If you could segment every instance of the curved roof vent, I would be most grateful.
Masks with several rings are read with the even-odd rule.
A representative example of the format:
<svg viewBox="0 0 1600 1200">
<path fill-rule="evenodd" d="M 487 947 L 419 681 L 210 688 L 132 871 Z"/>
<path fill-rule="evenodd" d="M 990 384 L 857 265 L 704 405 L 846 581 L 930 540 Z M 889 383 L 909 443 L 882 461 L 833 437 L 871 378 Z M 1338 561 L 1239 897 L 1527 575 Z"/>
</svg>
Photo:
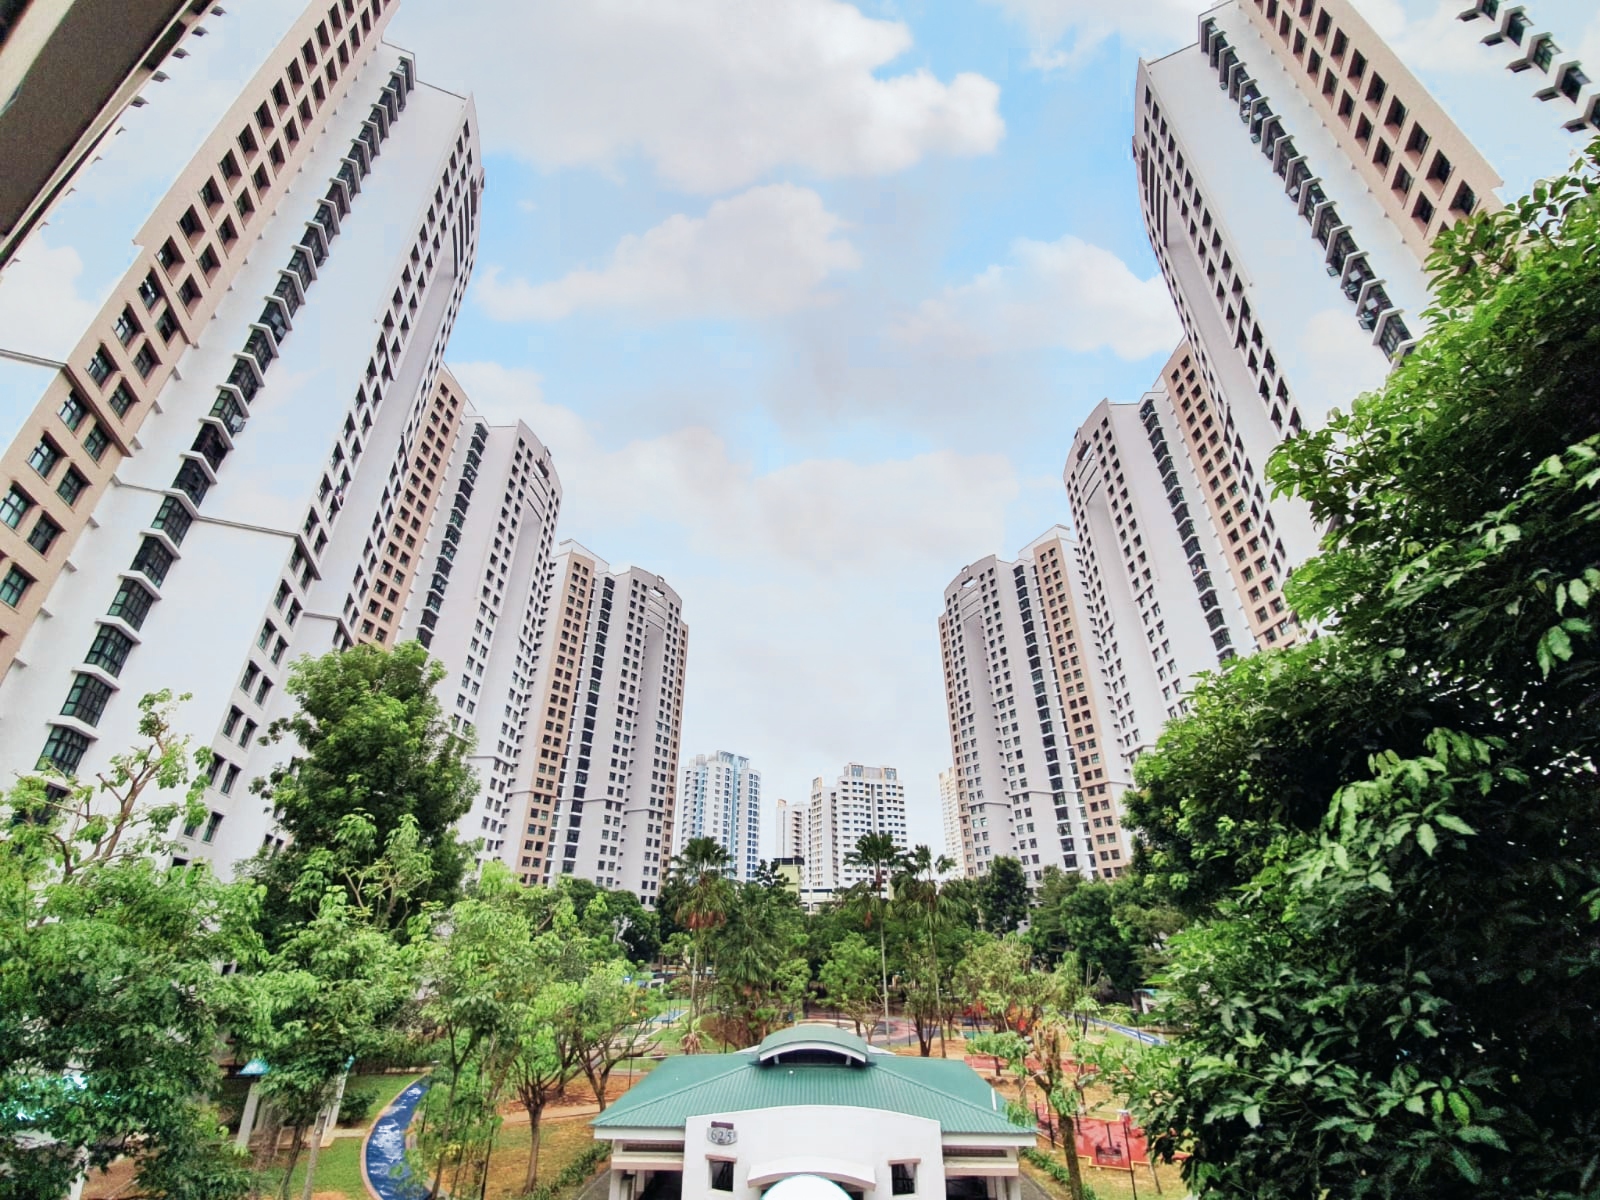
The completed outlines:
<svg viewBox="0 0 1600 1200">
<path fill-rule="evenodd" d="M 819 1024 L 802 1024 L 778 1031 L 768 1036 L 755 1050 L 760 1065 L 829 1064 L 847 1066 L 863 1066 L 869 1063 L 869 1048 L 862 1039 L 836 1026 Z"/>
</svg>

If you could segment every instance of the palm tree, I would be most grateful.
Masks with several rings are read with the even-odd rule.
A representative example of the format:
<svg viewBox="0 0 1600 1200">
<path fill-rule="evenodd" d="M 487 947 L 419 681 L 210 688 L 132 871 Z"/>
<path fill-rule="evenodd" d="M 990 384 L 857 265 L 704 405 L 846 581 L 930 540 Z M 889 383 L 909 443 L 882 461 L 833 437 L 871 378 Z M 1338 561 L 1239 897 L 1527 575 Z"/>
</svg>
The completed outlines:
<svg viewBox="0 0 1600 1200">
<path fill-rule="evenodd" d="M 674 875 L 686 885 L 674 915 L 675 919 L 690 931 L 692 949 L 691 966 L 690 1029 L 698 1017 L 698 977 L 707 934 L 726 919 L 730 890 L 726 872 L 732 861 L 728 851 L 712 838 L 700 837 L 689 840 L 671 865 Z"/>
<path fill-rule="evenodd" d="M 897 893 L 914 899 L 924 910 L 927 930 L 935 998 L 935 1010 L 939 1023 L 941 1057 L 946 1057 L 944 1009 L 942 1002 L 937 936 L 937 921 L 940 912 L 949 906 L 939 887 L 937 876 L 953 869 L 957 863 L 946 855 L 934 856 L 927 845 L 919 844 L 902 862 L 903 875 Z"/>
<path fill-rule="evenodd" d="M 885 890 L 886 877 L 904 861 L 904 853 L 895 843 L 891 834 L 879 832 L 864 834 L 859 838 L 855 847 L 845 855 L 845 865 L 871 868 L 873 872 L 872 899 L 876 901 L 876 916 L 880 945 L 880 959 L 884 1023 L 887 1032 L 889 1021 L 885 920 L 887 905 Z M 874 919 L 873 906 L 869 901 L 868 914 L 869 922 Z"/>
</svg>

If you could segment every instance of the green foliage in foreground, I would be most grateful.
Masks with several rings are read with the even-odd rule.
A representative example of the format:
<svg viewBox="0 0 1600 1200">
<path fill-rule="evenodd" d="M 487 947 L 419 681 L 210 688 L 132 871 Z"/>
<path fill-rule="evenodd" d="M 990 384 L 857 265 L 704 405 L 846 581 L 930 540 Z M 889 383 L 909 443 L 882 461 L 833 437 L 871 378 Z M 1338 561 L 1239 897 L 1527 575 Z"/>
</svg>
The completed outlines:
<svg viewBox="0 0 1600 1200">
<path fill-rule="evenodd" d="M 1600 1194 L 1600 835 L 1596 779 L 1600 671 L 1590 609 L 1600 585 L 1600 143 L 1582 169 L 1506 211 L 1462 223 L 1440 240 L 1435 328 L 1379 392 L 1284 448 L 1272 476 L 1330 529 L 1321 554 L 1290 581 L 1296 611 L 1325 634 L 1310 645 L 1244 660 L 1198 689 L 1189 718 L 1173 724 L 1137 774 L 1144 792 L 1129 807 L 1148 840 L 1146 883 L 1201 920 L 1175 939 L 1170 1015 L 1188 1030 L 1177 1049 L 1142 1057 L 1145 1126 L 1170 1131 L 1157 1148 L 1192 1150 L 1184 1175 L 1202 1198 L 1590 1196 Z"/>
</svg>

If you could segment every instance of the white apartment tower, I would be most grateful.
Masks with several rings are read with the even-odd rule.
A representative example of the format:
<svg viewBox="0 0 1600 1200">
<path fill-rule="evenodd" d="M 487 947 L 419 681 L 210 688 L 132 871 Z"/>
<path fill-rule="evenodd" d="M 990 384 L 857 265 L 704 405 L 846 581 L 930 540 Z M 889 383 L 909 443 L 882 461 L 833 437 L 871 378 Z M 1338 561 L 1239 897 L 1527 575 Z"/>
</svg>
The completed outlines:
<svg viewBox="0 0 1600 1200">
<path fill-rule="evenodd" d="M 1093 877 L 1095 863 L 1089 851 L 1088 820 L 1068 733 L 1062 685 L 1051 647 L 1040 575 L 1032 546 L 1013 563 L 991 556 L 963 569 L 946 589 L 939 627 L 946 690 L 962 863 L 969 876 L 984 875 L 997 857 L 1018 858 L 1030 884 L 1037 884 L 1048 866 Z"/>
<path fill-rule="evenodd" d="M 554 571 L 553 540 L 562 489 L 546 448 L 525 424 L 493 425 L 469 408 L 460 421 L 453 453 L 437 472 L 440 485 L 433 523 L 418 556 L 422 565 L 402 625 L 402 638 L 416 638 L 447 666 L 449 673 L 440 684 L 440 701 L 455 731 L 472 734 L 476 746 L 468 761 L 478 776 L 479 794 L 460 827 L 464 837 L 480 841 L 479 859 L 508 857 L 519 843 L 522 810 L 513 811 L 514 776 L 522 754 L 536 667 L 542 653 L 547 608 Z M 455 381 L 442 371 L 446 383 L 459 395 Z"/>
<path fill-rule="evenodd" d="M 975 874 L 975 869 L 969 869 L 966 863 L 961 832 L 959 795 L 954 767 L 938 772 L 938 786 L 944 847 L 944 854 L 953 860 L 965 876 Z"/>
<path fill-rule="evenodd" d="M 1078 540 L 1084 611 L 1089 633 L 1104 650 L 1112 725 L 1104 732 L 1115 739 L 1117 749 L 1129 760 L 1152 745 L 1166 720 L 1180 712 L 1191 679 L 1254 646 L 1253 636 L 1232 588 L 1225 542 L 1217 537 L 1205 495 L 1173 417 L 1173 404 L 1162 379 L 1135 404 L 1101 403 L 1077 432 L 1064 476 Z M 1231 502 L 1239 505 L 1241 527 L 1252 519 L 1242 491 L 1234 481 Z M 1231 506 L 1221 527 L 1235 533 Z M 1270 555 L 1265 547 L 1258 547 L 1263 564 Z"/>
<path fill-rule="evenodd" d="M 864 834 L 887 833 L 901 851 L 909 851 L 906 828 L 905 791 L 895 768 L 848 763 L 836 779 L 815 778 L 808 803 L 780 808 L 780 857 L 803 857 L 802 892 L 841 890 L 873 877 L 870 869 L 848 864 L 845 860 Z"/>
<path fill-rule="evenodd" d="M 1600 124 L 1600 92 L 1569 49 L 1594 14 L 1585 0 L 1550 0 L 1536 7 L 1466 0 L 1436 47 L 1457 69 L 1430 71 L 1444 104 L 1377 34 L 1349 0 L 1230 0 L 1200 15 L 1198 43 L 1138 67 L 1134 149 L 1144 223 L 1187 334 L 1194 384 L 1209 400 L 1223 442 L 1215 456 L 1229 465 L 1277 580 L 1315 551 L 1318 534 L 1302 504 L 1268 496 L 1263 467 L 1273 448 L 1292 431 L 1318 425 L 1361 392 L 1376 388 L 1424 329 L 1430 286 L 1423 264 L 1435 234 L 1464 215 L 1526 191 L 1537 178 L 1562 170 Z"/>
<path fill-rule="evenodd" d="M 616 570 L 575 542 L 563 541 L 556 550 L 543 653 L 536 664 L 520 764 L 510 793 L 517 835 L 507 842 L 506 859 L 529 882 L 550 881 L 565 873 L 589 879 L 604 888 L 633 890 L 648 907 L 654 904 L 667 869 L 673 843 L 680 733 L 688 631 L 682 617 L 680 597 L 658 576 L 636 567 Z"/>
<path fill-rule="evenodd" d="M 700 837 L 712 838 L 730 854 L 735 879 L 748 880 L 754 877 L 760 862 L 761 777 L 746 757 L 719 750 L 715 755 L 696 755 L 683 769 L 683 783 L 678 795 L 675 851 L 680 853 L 689 840 Z"/>
<path fill-rule="evenodd" d="M 178 729 L 212 750 L 208 821 L 188 833 L 190 852 L 227 870 L 276 835 L 269 805 L 247 787 L 285 754 L 256 736 L 292 708 L 282 684 L 290 662 L 354 642 L 475 255 L 482 170 L 472 101 L 419 82 L 410 56 L 381 40 L 393 0 L 303 4 L 264 0 L 232 11 L 151 84 L 49 219 L 24 240 L 0 281 L 0 402 L 10 446 L 0 461 L 0 492 L 7 496 L 0 538 L 0 753 L 13 770 L 45 763 L 90 776 L 137 738 L 138 698 L 161 689 L 193 693 L 178 713 Z M 75 259 L 81 309 L 36 304 L 38 281 Z"/>
</svg>

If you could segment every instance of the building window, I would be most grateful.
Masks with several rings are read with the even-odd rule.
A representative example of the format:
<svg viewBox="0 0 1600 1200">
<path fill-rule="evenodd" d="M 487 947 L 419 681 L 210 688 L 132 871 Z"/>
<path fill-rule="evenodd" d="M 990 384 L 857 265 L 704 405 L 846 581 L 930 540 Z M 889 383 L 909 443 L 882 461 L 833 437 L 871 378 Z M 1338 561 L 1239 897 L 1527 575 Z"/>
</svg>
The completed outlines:
<svg viewBox="0 0 1600 1200">
<path fill-rule="evenodd" d="M 154 594 L 134 580 L 124 579 L 108 611 L 109 616 L 119 618 L 132 628 L 140 629 L 154 600 Z"/>
<path fill-rule="evenodd" d="M 48 478 L 63 458 L 62 451 L 47 437 L 43 437 L 29 455 L 28 463 L 41 477 Z"/>
<path fill-rule="evenodd" d="M 149 272 L 139 286 L 138 293 L 143 304 L 147 310 L 151 309 L 160 301 L 162 293 L 158 282 L 153 272 Z"/>
<path fill-rule="evenodd" d="M 60 715 L 72 717 L 92 726 L 96 726 L 113 691 L 104 681 L 88 674 L 77 674 L 74 679 Z"/>
<path fill-rule="evenodd" d="M 83 419 L 87 412 L 87 408 L 81 396 L 75 390 L 69 392 L 58 411 L 58 417 L 68 429 L 75 432 L 81 424 Z"/>
<path fill-rule="evenodd" d="M 76 468 L 69 466 L 57 488 L 57 493 L 69 507 L 73 506 L 88 484 L 87 479 Z"/>
<path fill-rule="evenodd" d="M 1577 103 L 1582 88 L 1590 82 L 1588 78 L 1575 63 L 1567 67 L 1560 78 L 1558 88 L 1565 97 L 1572 102 Z"/>
<path fill-rule="evenodd" d="M 12 608 L 17 607 L 34 581 L 32 577 L 15 565 L 12 565 L 2 581 L 0 579 L 0 602 Z"/>
<path fill-rule="evenodd" d="M 213 811 L 209 815 L 201 840 L 205 843 L 212 842 L 223 819 L 223 814 Z"/>
<path fill-rule="evenodd" d="M 220 267 L 220 262 L 213 248 L 207 246 L 198 258 L 197 263 L 202 273 L 209 281 Z"/>
<path fill-rule="evenodd" d="M 891 1163 L 891 1195 L 911 1195 L 916 1193 L 916 1164 L 909 1162 L 904 1163 Z"/>
<path fill-rule="evenodd" d="M 710 1190 L 731 1193 L 734 1189 L 734 1165 L 733 1161 L 713 1160 L 709 1162 Z"/>
<path fill-rule="evenodd" d="M 158 361 L 148 340 L 133 357 L 133 365 L 141 378 L 147 378 L 158 364 Z"/>
<path fill-rule="evenodd" d="M 113 372 L 114 368 L 113 363 L 102 346 L 91 357 L 86 366 L 86 372 L 93 379 L 95 383 L 103 385 Z"/>
<path fill-rule="evenodd" d="M 53 768 L 67 774 L 75 772 L 89 746 L 89 739 L 77 731 L 55 725 L 51 730 L 36 767 L 37 770 L 48 770 Z"/>
<path fill-rule="evenodd" d="M 214 180 L 208 178 L 199 193 L 203 203 L 208 211 L 213 211 L 222 204 L 223 197 L 221 192 Z"/>
<path fill-rule="evenodd" d="M 103 625 L 98 628 L 96 636 L 85 658 L 87 665 L 100 667 L 114 676 L 119 675 L 134 644 L 131 638 L 118 629 Z"/>
<path fill-rule="evenodd" d="M 168 496 L 163 499 L 151 527 L 165 533 L 175 545 L 181 545 L 193 522 L 193 516 L 185 506 L 176 497 Z"/>
<path fill-rule="evenodd" d="M 225 795 L 231 794 L 240 774 L 240 768 L 236 765 L 229 765 L 219 789 Z"/>
<path fill-rule="evenodd" d="M 158 333 L 165 343 L 170 343 L 175 335 L 179 332 L 179 326 L 176 318 L 171 309 L 167 308 L 162 311 L 157 320 L 156 327 Z"/>
<path fill-rule="evenodd" d="M 190 206 L 179 220 L 179 229 L 191 243 L 201 235 L 204 227 L 194 208 Z"/>
<path fill-rule="evenodd" d="M 1424 129 L 1420 124 L 1415 124 L 1412 129 L 1406 144 L 1406 151 L 1420 158 L 1426 151 L 1431 139 Z"/>
<path fill-rule="evenodd" d="M 173 240 L 167 239 L 156 253 L 156 260 L 161 267 L 170 273 L 175 265 L 181 263 L 181 256 Z"/>
<path fill-rule="evenodd" d="M 37 519 L 27 539 L 29 546 L 42 556 L 47 556 L 54 543 L 62 531 L 61 527 L 48 515 L 41 513 Z"/>
<path fill-rule="evenodd" d="M 109 443 L 109 437 L 97 422 L 85 437 L 84 442 L 84 447 L 91 459 L 97 462 L 101 459 Z"/>
<path fill-rule="evenodd" d="M 34 502 L 26 493 L 13 484 L 6 497 L 0 503 L 0 521 L 12 529 L 18 528 L 22 519 L 33 506 Z"/>
<path fill-rule="evenodd" d="M 127 346 L 137 334 L 141 332 L 141 328 L 136 319 L 131 308 L 125 307 L 115 321 L 113 328 L 114 333 L 121 345 Z"/>
<path fill-rule="evenodd" d="M 158 588 L 163 584 L 166 574 L 174 560 L 174 555 L 156 539 L 147 537 L 143 541 L 131 566 L 132 570 L 144 574 Z"/>
<path fill-rule="evenodd" d="M 1469 216 L 1475 209 L 1477 202 L 1475 194 L 1471 188 L 1466 183 L 1462 183 L 1458 188 L 1451 204 L 1452 210 Z"/>
<path fill-rule="evenodd" d="M 124 417 L 135 402 L 134 396 L 124 381 L 118 384 L 109 398 L 109 404 L 114 413 L 120 418 Z"/>
</svg>

